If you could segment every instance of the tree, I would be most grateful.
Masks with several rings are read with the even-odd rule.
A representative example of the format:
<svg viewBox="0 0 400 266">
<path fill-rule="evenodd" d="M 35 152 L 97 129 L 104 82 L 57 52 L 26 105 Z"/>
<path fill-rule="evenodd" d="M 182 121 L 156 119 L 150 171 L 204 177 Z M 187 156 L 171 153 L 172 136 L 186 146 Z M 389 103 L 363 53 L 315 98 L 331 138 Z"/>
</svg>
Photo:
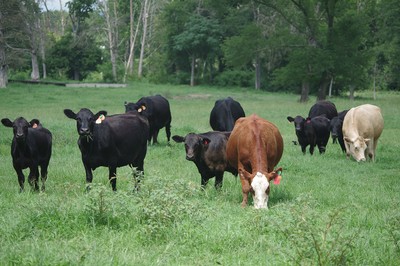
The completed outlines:
<svg viewBox="0 0 400 266">
<path fill-rule="evenodd" d="M 58 73 L 66 74 L 68 78 L 76 80 L 81 80 L 87 76 L 90 71 L 95 71 L 97 67 L 101 62 L 102 55 L 99 47 L 91 37 L 82 34 L 78 40 L 70 34 L 66 34 L 53 46 L 49 53 L 48 64 L 53 75 Z"/>
<path fill-rule="evenodd" d="M 178 51 L 185 51 L 190 59 L 191 71 L 190 85 L 194 87 L 195 81 L 194 79 L 195 75 L 196 59 L 200 58 L 205 59 L 209 55 L 216 51 L 219 47 L 219 42 L 221 34 L 218 21 L 214 19 L 201 16 L 196 14 L 192 16 L 186 24 L 185 24 L 183 32 L 177 35 L 173 38 L 174 42 L 174 48 Z"/>
</svg>

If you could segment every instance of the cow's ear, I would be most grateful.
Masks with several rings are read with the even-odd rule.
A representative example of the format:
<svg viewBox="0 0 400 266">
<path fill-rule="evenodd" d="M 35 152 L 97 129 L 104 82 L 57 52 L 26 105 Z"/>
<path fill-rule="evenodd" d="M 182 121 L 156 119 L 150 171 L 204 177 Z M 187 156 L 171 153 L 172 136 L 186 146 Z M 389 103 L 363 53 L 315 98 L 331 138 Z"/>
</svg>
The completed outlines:
<svg viewBox="0 0 400 266">
<path fill-rule="evenodd" d="M 180 143 L 184 142 L 185 140 L 185 138 L 181 136 L 177 135 L 173 135 L 175 136 L 172 136 L 172 138 L 175 142 Z"/>
<path fill-rule="evenodd" d="M 353 141 L 347 137 L 345 137 L 343 138 L 345 142 L 349 143 L 353 143 Z"/>
<path fill-rule="evenodd" d="M 13 127 L 13 123 L 10 119 L 6 118 L 3 118 L 1 121 L 4 126 L 7 127 Z"/>
<path fill-rule="evenodd" d="M 273 171 L 274 172 L 269 173 L 267 179 L 268 177 L 268 181 L 274 180 L 273 181 L 275 185 L 279 185 L 280 183 L 281 178 L 282 180 L 282 168 L 279 168 Z"/>
<path fill-rule="evenodd" d="M 127 106 L 128 104 L 128 102 L 126 100 L 124 103 L 124 106 Z"/>
<path fill-rule="evenodd" d="M 288 116 L 287 119 L 289 122 L 293 122 L 294 120 L 294 118 L 290 116 Z"/>
<path fill-rule="evenodd" d="M 212 141 L 208 138 L 204 137 L 202 139 L 202 144 L 206 146 L 210 144 L 209 143 Z"/>
<path fill-rule="evenodd" d="M 37 128 L 39 126 L 40 122 L 38 119 L 33 119 L 29 122 L 30 126 L 30 127 L 35 128 Z"/>
<path fill-rule="evenodd" d="M 97 112 L 94 116 L 95 121 L 96 120 L 102 115 L 105 117 L 107 115 L 107 111 L 102 110 L 102 111 Z"/>
<path fill-rule="evenodd" d="M 238 171 L 241 178 L 242 178 L 250 182 L 251 182 L 251 174 L 244 169 L 240 168 Z"/>
<path fill-rule="evenodd" d="M 68 118 L 76 120 L 76 112 L 75 114 L 72 110 L 68 109 L 64 109 L 64 113 Z"/>
</svg>

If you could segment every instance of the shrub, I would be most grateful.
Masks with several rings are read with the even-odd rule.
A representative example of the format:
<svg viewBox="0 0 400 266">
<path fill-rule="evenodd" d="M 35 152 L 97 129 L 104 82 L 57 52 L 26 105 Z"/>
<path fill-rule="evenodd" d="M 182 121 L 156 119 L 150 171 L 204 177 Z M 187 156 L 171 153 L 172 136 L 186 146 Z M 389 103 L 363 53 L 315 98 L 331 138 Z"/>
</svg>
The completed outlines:
<svg viewBox="0 0 400 266">
<path fill-rule="evenodd" d="M 254 82 L 254 73 L 250 71 L 234 70 L 227 70 L 215 77 L 215 84 L 219 86 L 234 86 L 247 87 L 251 87 Z"/>
</svg>

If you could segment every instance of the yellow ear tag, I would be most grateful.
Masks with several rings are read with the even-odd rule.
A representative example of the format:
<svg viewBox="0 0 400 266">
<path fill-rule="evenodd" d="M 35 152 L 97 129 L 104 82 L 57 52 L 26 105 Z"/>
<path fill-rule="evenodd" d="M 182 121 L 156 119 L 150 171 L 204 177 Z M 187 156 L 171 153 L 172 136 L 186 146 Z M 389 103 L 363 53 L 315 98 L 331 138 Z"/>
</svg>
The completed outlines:
<svg viewBox="0 0 400 266">
<path fill-rule="evenodd" d="M 32 126 L 32 128 L 37 128 L 38 126 L 35 122 Z"/>
<path fill-rule="evenodd" d="M 105 121 L 105 116 L 104 115 L 100 115 L 96 121 L 95 123 L 97 124 L 101 124 L 104 119 Z"/>
<path fill-rule="evenodd" d="M 142 112 L 142 108 L 139 108 L 138 111 L 140 114 Z"/>
<path fill-rule="evenodd" d="M 142 108 L 143 111 L 146 110 L 146 106 L 143 105 Z"/>
</svg>

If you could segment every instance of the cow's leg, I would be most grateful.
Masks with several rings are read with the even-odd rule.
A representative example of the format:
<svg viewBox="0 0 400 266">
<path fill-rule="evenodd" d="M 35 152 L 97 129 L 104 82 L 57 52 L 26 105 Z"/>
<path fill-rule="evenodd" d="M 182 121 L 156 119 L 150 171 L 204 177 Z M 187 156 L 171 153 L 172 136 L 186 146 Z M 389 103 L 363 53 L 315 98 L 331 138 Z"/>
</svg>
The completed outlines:
<svg viewBox="0 0 400 266">
<path fill-rule="evenodd" d="M 18 180 L 20 188 L 20 192 L 23 192 L 24 188 L 24 185 L 25 177 L 22 171 L 22 169 L 15 166 L 14 167 L 14 168 L 17 174 L 18 178 Z"/>
<path fill-rule="evenodd" d="M 136 166 L 136 170 L 133 174 L 134 182 L 134 192 L 138 192 L 139 191 L 141 179 L 143 178 L 144 168 L 144 159 L 140 160 L 142 161 L 136 162 L 132 165 Z"/>
<path fill-rule="evenodd" d="M 306 146 L 305 145 L 301 145 L 301 149 L 303 154 L 305 155 L 306 153 Z"/>
<path fill-rule="evenodd" d="M 155 129 L 157 130 L 154 130 L 153 135 L 153 144 L 158 143 L 158 138 L 157 140 L 158 137 L 159 129 Z"/>
<path fill-rule="evenodd" d="M 171 126 L 169 122 L 165 127 L 165 129 L 167 137 L 168 143 L 170 142 L 171 130 Z"/>
<path fill-rule="evenodd" d="M 45 164 L 41 166 L 41 183 L 42 181 L 41 191 L 45 192 L 45 183 L 47 179 L 47 172 L 48 164 Z"/>
<path fill-rule="evenodd" d="M 90 167 L 88 165 L 84 164 L 84 166 L 86 174 L 86 191 L 89 191 L 90 189 L 90 185 L 92 182 L 93 176 L 92 171 Z"/>
<path fill-rule="evenodd" d="M 109 180 L 111 184 L 112 190 L 114 191 L 118 190 L 116 188 L 116 167 L 110 166 L 109 167 Z"/>
<path fill-rule="evenodd" d="M 201 174 L 201 188 L 204 189 L 205 189 L 206 186 L 210 178 L 210 177 L 204 174 Z"/>
<path fill-rule="evenodd" d="M 313 155 L 314 151 L 315 145 L 312 145 L 311 143 L 309 150 L 310 154 Z"/>
<path fill-rule="evenodd" d="M 36 191 L 40 190 L 39 189 L 38 183 L 39 173 L 38 166 L 34 166 L 30 167 L 30 172 L 28 176 L 28 181 L 31 187 Z"/>
<path fill-rule="evenodd" d="M 223 173 L 225 172 L 217 172 L 215 178 L 215 188 L 218 190 L 220 190 L 222 186 L 223 182 Z"/>
</svg>

